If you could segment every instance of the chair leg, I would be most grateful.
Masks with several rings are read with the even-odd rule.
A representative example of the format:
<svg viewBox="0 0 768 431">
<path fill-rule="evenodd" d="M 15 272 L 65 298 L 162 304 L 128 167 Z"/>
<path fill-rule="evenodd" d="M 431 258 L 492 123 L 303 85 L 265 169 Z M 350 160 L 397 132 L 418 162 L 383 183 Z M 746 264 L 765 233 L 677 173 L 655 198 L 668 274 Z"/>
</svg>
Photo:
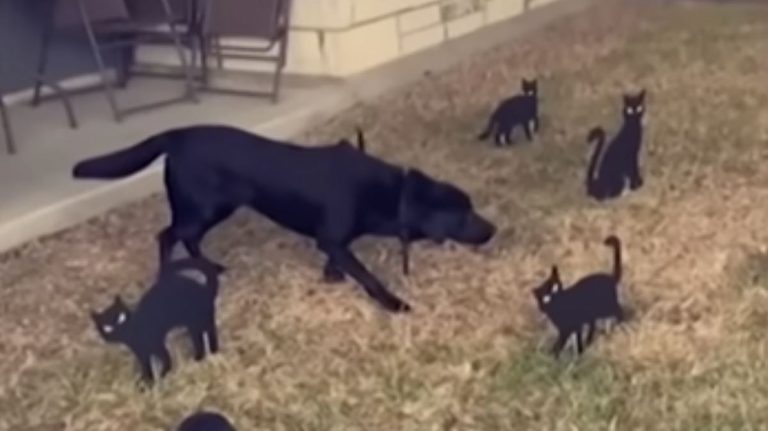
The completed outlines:
<svg viewBox="0 0 768 431">
<path fill-rule="evenodd" d="M 200 33 L 199 38 L 199 47 L 201 59 L 201 76 L 203 87 L 207 87 L 209 83 L 209 59 L 208 55 L 210 42 L 206 36 Z"/>
<path fill-rule="evenodd" d="M 48 55 L 52 39 L 54 30 L 53 13 L 50 18 L 46 20 L 45 28 L 43 30 L 41 46 L 36 73 L 36 79 L 34 84 L 33 97 L 31 102 L 32 106 L 38 106 L 40 102 L 41 91 L 43 84 L 42 77 L 45 76 L 48 63 Z"/>
<path fill-rule="evenodd" d="M 288 33 L 289 32 L 285 31 L 280 42 L 279 50 L 275 74 L 273 78 L 272 99 L 272 103 L 277 103 L 279 100 L 280 87 L 283 69 L 284 69 L 286 61 L 286 57 L 288 38 Z"/>
<path fill-rule="evenodd" d="M 91 26 L 90 19 L 85 6 L 82 0 L 77 1 L 80 10 L 80 14 L 95 61 L 101 77 L 103 87 L 109 104 L 116 122 L 122 121 L 122 114 L 117 105 L 113 87 L 108 75 L 102 55 L 101 49 Z"/>
<path fill-rule="evenodd" d="M 68 92 L 68 91 L 55 82 L 52 81 L 47 83 L 59 96 L 62 101 L 70 128 L 75 129 L 79 126 L 76 118 L 74 112 Z"/>
<path fill-rule="evenodd" d="M 188 98 L 195 103 L 198 102 L 197 96 L 193 80 L 194 80 L 191 69 L 184 54 L 183 47 L 178 32 L 176 28 L 174 16 L 168 0 L 161 0 L 161 1 L 167 21 L 170 27 L 170 35 L 178 55 L 180 63 L 184 73 L 186 89 Z"/>
<path fill-rule="evenodd" d="M 283 68 L 282 64 L 278 63 L 273 78 L 271 97 L 271 100 L 273 104 L 277 103 L 279 101 L 280 89 Z"/>
<path fill-rule="evenodd" d="M 133 44 L 133 37 L 129 35 L 119 41 L 122 46 L 120 49 L 120 75 L 117 83 L 117 87 L 122 89 L 126 88 L 129 80 L 135 59 L 135 47 Z"/>
<path fill-rule="evenodd" d="M 7 153 L 12 155 L 16 153 L 16 148 L 10 122 L 4 101 L 2 99 L 2 95 L 0 95 L 0 123 L 4 131 L 5 136 Z"/>
<path fill-rule="evenodd" d="M 214 40 L 216 48 L 217 66 L 218 69 L 221 70 L 223 69 L 223 55 L 221 41 L 220 36 L 216 35 L 213 40 Z"/>
</svg>

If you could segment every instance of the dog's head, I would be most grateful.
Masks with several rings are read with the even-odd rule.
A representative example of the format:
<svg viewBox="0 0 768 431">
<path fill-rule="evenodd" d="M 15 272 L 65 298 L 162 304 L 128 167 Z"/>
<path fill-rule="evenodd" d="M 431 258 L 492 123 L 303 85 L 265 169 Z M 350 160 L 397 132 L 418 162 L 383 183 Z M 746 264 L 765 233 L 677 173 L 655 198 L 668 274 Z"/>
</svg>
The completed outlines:
<svg viewBox="0 0 768 431">
<path fill-rule="evenodd" d="M 406 171 L 404 177 L 401 201 L 401 222 L 408 231 L 410 239 L 418 239 L 427 238 L 439 243 L 449 240 L 464 244 L 475 245 L 481 245 L 486 243 L 495 235 L 496 228 L 492 223 L 476 213 L 470 198 L 466 192 L 451 184 L 433 179 L 416 169 Z"/>
</svg>

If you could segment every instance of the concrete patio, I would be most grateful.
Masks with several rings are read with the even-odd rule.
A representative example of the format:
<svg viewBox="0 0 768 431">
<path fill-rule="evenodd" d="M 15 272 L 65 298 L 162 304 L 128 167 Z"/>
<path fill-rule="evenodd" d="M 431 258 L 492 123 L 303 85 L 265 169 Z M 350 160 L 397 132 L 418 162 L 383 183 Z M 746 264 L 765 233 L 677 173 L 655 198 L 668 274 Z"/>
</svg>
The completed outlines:
<svg viewBox="0 0 768 431">
<path fill-rule="evenodd" d="M 17 100 L 10 113 L 19 150 L 16 156 L 0 155 L 0 250 L 6 250 L 33 239 L 68 227 L 122 204 L 161 190 L 161 164 L 123 181 L 103 182 L 72 181 L 70 171 L 73 163 L 82 158 L 131 145 L 152 134 L 174 127 L 202 123 L 228 124 L 277 138 L 289 138 L 311 123 L 332 115 L 352 105 L 423 77 L 426 71 L 440 71 L 475 53 L 511 39 L 589 5 L 594 0 L 571 0 L 549 3 L 512 18 L 495 23 L 474 32 L 375 68 L 344 78 L 310 78 L 286 77 L 281 103 L 274 105 L 265 100 L 206 94 L 201 94 L 199 104 L 179 104 L 127 117 L 121 124 L 113 122 L 102 92 L 76 96 L 72 99 L 81 126 L 76 130 L 68 129 L 61 104 L 51 100 L 34 109 Z M 153 98 L 177 89 L 174 81 L 139 78 L 119 94 L 121 102 L 128 104 Z"/>
</svg>

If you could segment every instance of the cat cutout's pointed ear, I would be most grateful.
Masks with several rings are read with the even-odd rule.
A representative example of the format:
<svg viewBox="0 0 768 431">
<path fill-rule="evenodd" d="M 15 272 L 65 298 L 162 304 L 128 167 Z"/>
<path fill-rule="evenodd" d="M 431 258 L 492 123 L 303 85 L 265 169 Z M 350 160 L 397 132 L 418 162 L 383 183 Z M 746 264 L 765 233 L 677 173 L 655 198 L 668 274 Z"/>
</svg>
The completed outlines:
<svg viewBox="0 0 768 431">
<path fill-rule="evenodd" d="M 364 135 L 362 128 L 358 126 L 356 129 L 357 144 L 358 150 L 364 153 L 366 152 L 365 140 Z"/>
<path fill-rule="evenodd" d="M 551 273 L 551 277 L 553 284 L 553 290 L 552 288 L 553 293 L 556 293 L 560 291 L 563 287 L 562 282 L 560 278 L 558 267 L 555 265 L 553 265 Z"/>
<path fill-rule="evenodd" d="M 641 103 L 643 103 L 645 98 L 646 91 L 644 87 L 639 93 L 637 97 L 638 101 Z"/>
<path fill-rule="evenodd" d="M 114 296 L 114 305 L 115 305 L 123 309 L 127 309 L 128 308 L 126 304 L 123 300 L 121 296 L 119 294 Z"/>
<path fill-rule="evenodd" d="M 551 268 L 551 275 L 550 275 L 553 280 L 558 280 L 559 282 L 560 278 L 559 271 L 557 265 L 553 265 Z"/>
</svg>

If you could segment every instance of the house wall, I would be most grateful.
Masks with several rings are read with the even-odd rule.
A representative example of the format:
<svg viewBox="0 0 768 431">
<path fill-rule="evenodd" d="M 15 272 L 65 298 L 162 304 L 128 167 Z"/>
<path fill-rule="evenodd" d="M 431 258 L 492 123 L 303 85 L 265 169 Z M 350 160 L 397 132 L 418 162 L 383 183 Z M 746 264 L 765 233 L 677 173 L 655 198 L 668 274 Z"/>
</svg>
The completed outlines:
<svg viewBox="0 0 768 431">
<path fill-rule="evenodd" d="M 342 77 L 357 73 L 467 34 L 489 25 L 523 13 L 528 9 L 559 0 L 293 0 L 292 22 L 286 72 L 305 75 L 317 75 Z M 173 63 L 173 58 L 166 48 L 151 47 L 140 50 L 139 58 L 150 63 Z M 224 64 L 225 69 L 242 70 L 268 70 L 264 66 L 241 60 L 227 60 Z M 249 43 L 246 39 L 239 43 Z"/>
</svg>

